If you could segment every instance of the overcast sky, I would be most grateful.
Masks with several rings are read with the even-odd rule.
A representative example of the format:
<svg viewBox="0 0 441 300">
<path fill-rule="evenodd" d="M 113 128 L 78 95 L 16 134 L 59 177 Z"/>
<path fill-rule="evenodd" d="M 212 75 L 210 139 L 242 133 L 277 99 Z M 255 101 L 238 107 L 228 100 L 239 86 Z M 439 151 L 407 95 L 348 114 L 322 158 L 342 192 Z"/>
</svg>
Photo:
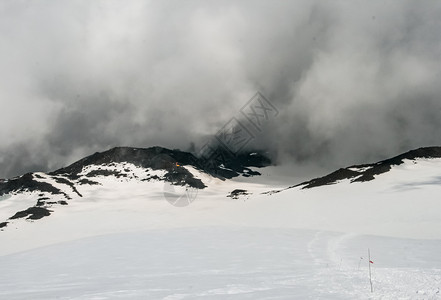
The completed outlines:
<svg viewBox="0 0 441 300">
<path fill-rule="evenodd" d="M 252 145 L 270 150 L 280 163 L 315 164 L 329 169 L 350 164 L 375 161 L 416 147 L 441 144 L 441 1 L 162 1 L 58 1 L 38 1 L 0 0 L 0 100 L 2 110 L 0 132 L 0 177 L 9 177 L 30 171 L 55 169 L 95 152 L 121 145 L 145 147 L 156 145 L 187 150 L 192 142 L 198 147 L 232 118 L 256 91 L 262 92 L 281 113 L 267 123 L 262 133 L 257 135 Z"/>
</svg>

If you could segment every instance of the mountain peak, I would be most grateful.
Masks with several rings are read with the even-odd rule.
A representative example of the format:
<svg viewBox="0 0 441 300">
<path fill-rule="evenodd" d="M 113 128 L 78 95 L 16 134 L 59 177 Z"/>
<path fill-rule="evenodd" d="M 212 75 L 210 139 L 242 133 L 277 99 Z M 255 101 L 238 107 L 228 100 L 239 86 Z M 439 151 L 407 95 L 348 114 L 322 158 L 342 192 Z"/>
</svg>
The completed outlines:
<svg viewBox="0 0 441 300">
<path fill-rule="evenodd" d="M 230 156 L 228 160 L 219 161 L 215 159 L 199 158 L 190 153 L 181 151 L 176 149 L 172 150 L 157 146 L 147 148 L 123 147 L 115 147 L 103 152 L 98 152 L 77 161 L 72 164 L 49 173 L 29 173 L 7 180 L 0 181 L 0 196 L 20 195 L 24 193 L 35 193 L 35 200 L 34 205 L 24 210 L 19 211 L 8 219 L 26 218 L 30 220 L 35 220 L 50 215 L 51 209 L 54 205 L 68 205 L 70 200 L 83 197 L 80 191 L 89 186 L 101 185 L 109 180 L 114 183 L 131 181 L 141 183 L 145 181 L 164 181 L 176 186 L 183 186 L 187 188 L 204 189 L 206 186 L 202 180 L 195 177 L 188 166 L 210 175 L 217 177 L 223 180 L 241 175 L 246 176 L 261 175 L 247 167 L 252 166 L 258 167 L 269 165 L 270 160 L 261 154 L 253 153 L 243 153 L 236 156 Z M 0 228 L 7 226 L 8 222 L 2 222 Z"/>
<path fill-rule="evenodd" d="M 295 186 L 300 186 L 304 189 L 333 184 L 340 180 L 349 179 L 353 182 L 362 182 L 374 180 L 376 175 L 388 172 L 393 165 L 401 165 L 406 160 L 414 160 L 420 158 L 441 158 L 441 147 L 437 146 L 432 146 L 430 147 L 423 147 L 409 151 L 391 158 L 370 164 L 355 165 L 337 170 L 325 176 L 313 179 L 309 181 L 301 183 Z"/>
</svg>

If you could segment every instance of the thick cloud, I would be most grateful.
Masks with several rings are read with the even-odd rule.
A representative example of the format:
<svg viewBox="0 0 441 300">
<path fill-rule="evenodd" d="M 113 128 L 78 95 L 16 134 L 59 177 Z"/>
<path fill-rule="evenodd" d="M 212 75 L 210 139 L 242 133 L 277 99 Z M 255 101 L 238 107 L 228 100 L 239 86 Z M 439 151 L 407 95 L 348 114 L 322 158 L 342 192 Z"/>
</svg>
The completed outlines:
<svg viewBox="0 0 441 300">
<path fill-rule="evenodd" d="M 411 148 L 441 144 L 441 18 L 441 4 L 437 1 L 332 1 L 58 1 L 0 1 L 0 93 L 2 124 L 0 131 L 0 177 L 9 177 L 28 171 L 54 169 L 89 154 L 118 145 L 148 146 L 159 145 L 187 150 L 192 142 L 199 146 L 227 122 L 258 89 L 281 111 L 276 118 L 266 123 L 263 132 L 257 135 L 252 145 L 270 150 L 282 162 L 319 165 L 327 168 L 383 158 Z"/>
</svg>

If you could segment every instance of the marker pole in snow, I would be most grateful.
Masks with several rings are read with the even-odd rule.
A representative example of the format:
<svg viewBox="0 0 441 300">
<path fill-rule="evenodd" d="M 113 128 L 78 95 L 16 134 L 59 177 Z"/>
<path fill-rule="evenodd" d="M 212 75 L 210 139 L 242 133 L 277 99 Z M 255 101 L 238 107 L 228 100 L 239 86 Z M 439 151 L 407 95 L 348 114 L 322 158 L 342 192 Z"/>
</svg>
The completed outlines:
<svg viewBox="0 0 441 300">
<path fill-rule="evenodd" d="M 373 291 L 373 286 L 371 276 L 371 263 L 370 254 L 370 250 L 368 247 L 368 256 L 369 272 L 369 277 L 371 290 L 371 294 Z"/>
</svg>

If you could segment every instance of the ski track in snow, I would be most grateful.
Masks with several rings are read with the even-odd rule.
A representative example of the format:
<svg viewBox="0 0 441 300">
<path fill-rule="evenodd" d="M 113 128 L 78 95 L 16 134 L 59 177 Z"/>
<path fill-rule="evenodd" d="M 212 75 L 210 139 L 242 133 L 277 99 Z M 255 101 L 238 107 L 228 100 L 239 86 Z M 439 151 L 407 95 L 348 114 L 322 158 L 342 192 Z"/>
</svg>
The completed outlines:
<svg viewBox="0 0 441 300">
<path fill-rule="evenodd" d="M 99 236 L 48 246 L 20 253 L 0 256 L 0 299 L 210 299 L 440 299 L 441 271 L 437 258 L 422 264 L 418 256 L 423 250 L 436 255 L 441 252 L 441 241 L 433 241 L 429 244 L 423 244 L 421 240 L 397 239 L 321 231 L 293 229 L 281 229 L 209 227 L 205 228 L 167 229 Z M 371 246 L 374 293 L 370 293 L 367 260 L 358 268 L 359 257 L 366 254 L 366 244 Z M 402 249 L 397 252 L 400 257 L 391 256 L 395 249 Z M 404 265 L 400 256 L 405 256 L 407 261 Z"/>
<path fill-rule="evenodd" d="M 371 266 L 372 270 L 374 293 L 365 293 L 370 289 L 368 273 L 368 261 L 366 253 L 360 252 L 367 249 L 359 247 L 360 254 L 363 258 L 359 268 L 353 252 L 349 252 L 345 249 L 348 244 L 358 244 L 351 241 L 356 238 L 360 239 L 367 238 L 354 234 L 341 234 L 318 231 L 308 245 L 308 251 L 315 264 L 321 266 L 320 271 L 314 275 L 319 292 L 332 294 L 338 299 L 344 298 L 351 299 L 441 299 L 440 291 L 441 287 L 441 261 L 438 260 L 438 264 L 433 265 L 434 268 L 421 269 L 417 267 L 411 268 L 398 268 L 376 267 L 375 258 L 371 257 L 374 262 Z M 398 241 L 398 247 L 408 244 L 421 243 L 421 241 L 409 240 Z M 441 241 L 437 241 L 436 249 L 441 251 Z M 399 250 L 395 257 L 400 260 Z M 437 250 L 431 253 L 436 256 Z M 373 236 L 368 238 L 372 240 Z"/>
</svg>

